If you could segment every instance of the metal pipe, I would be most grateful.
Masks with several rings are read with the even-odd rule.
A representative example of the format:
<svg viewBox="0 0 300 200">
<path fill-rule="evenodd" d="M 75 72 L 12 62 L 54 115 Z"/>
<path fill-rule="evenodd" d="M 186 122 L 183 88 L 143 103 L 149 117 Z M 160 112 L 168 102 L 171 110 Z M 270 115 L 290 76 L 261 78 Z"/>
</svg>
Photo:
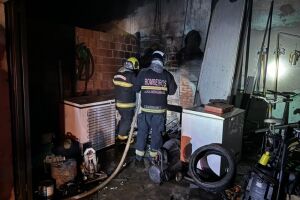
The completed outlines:
<svg viewBox="0 0 300 200">
<path fill-rule="evenodd" d="M 245 91 L 245 87 L 247 80 L 248 72 L 249 58 L 250 42 L 251 34 L 252 14 L 253 0 L 250 0 L 249 3 L 249 8 L 248 10 L 249 14 L 248 23 L 247 38 L 246 53 L 245 64 L 244 81 L 244 89 Z"/>
<path fill-rule="evenodd" d="M 284 173 L 287 158 L 288 148 L 287 143 L 286 145 L 287 139 L 286 133 L 285 135 L 284 133 L 283 139 L 282 154 L 279 156 L 280 160 L 280 168 L 278 180 L 278 187 L 277 191 L 276 200 L 280 200 L 278 199 L 282 198 L 283 182 L 285 174 Z"/>
<path fill-rule="evenodd" d="M 267 32 L 269 26 L 270 20 L 270 13 L 271 11 L 269 11 L 269 14 L 265 30 L 264 34 L 263 39 L 260 50 L 258 62 L 257 66 L 258 68 L 256 77 L 257 75 L 256 86 L 256 91 L 259 92 L 260 88 L 259 86 L 260 84 L 261 67 L 261 61 L 264 48 L 265 41 Z M 271 3 L 270 10 L 271 10 L 271 8 L 272 4 Z"/>
<path fill-rule="evenodd" d="M 244 8 L 245 12 L 243 16 L 242 27 L 240 34 L 238 49 L 238 51 L 236 63 L 236 69 L 234 77 L 235 80 L 232 87 L 232 96 L 229 102 L 233 102 L 238 90 L 239 87 L 240 89 L 242 78 L 242 68 L 244 61 L 244 53 L 246 38 L 249 28 L 249 10 L 250 6 L 248 2 L 246 2 Z"/>
<path fill-rule="evenodd" d="M 300 120 L 299 122 L 287 124 L 288 125 L 276 125 L 275 124 L 274 129 L 284 129 L 289 127 L 294 128 L 296 128 L 300 126 Z M 268 128 L 263 128 L 261 129 L 255 130 L 255 133 L 261 133 L 266 132 L 270 129 Z"/>
<path fill-rule="evenodd" d="M 276 101 L 277 99 L 277 95 L 278 83 L 278 79 L 279 63 L 279 57 L 280 53 L 279 44 L 280 33 L 277 34 L 276 50 L 276 66 L 275 77 L 275 81 L 274 92 L 275 90 L 274 97 Z"/>
<path fill-rule="evenodd" d="M 271 3 L 270 11 L 269 16 L 270 19 L 269 24 L 268 34 L 267 47 L 266 56 L 264 72 L 263 83 L 263 95 L 266 96 L 266 79 L 268 63 L 269 49 L 270 44 L 270 40 L 272 24 L 272 19 L 274 3 L 274 0 Z"/>
</svg>

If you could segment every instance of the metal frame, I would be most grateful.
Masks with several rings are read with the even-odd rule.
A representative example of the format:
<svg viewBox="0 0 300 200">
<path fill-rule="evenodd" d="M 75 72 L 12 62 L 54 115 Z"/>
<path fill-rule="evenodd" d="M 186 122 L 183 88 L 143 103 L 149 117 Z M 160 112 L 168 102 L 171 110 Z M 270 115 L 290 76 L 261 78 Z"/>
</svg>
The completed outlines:
<svg viewBox="0 0 300 200">
<path fill-rule="evenodd" d="M 250 0 L 245 2 L 245 12 L 243 17 L 242 28 L 240 38 L 236 64 L 236 71 L 234 77 L 234 83 L 233 85 L 231 95 L 232 93 L 231 99 L 229 102 L 235 103 L 234 100 L 235 97 L 240 87 L 241 89 L 242 73 L 243 69 L 242 68 L 244 61 L 244 50 L 246 45 L 245 65 L 245 76 L 247 76 L 248 67 L 249 53 L 250 42 L 251 30 L 251 26 L 252 10 L 253 0 Z"/>
<path fill-rule="evenodd" d="M 234 77 L 236 70 L 237 55 L 239 47 L 242 26 L 245 10 L 245 0 L 240 0 L 232 2 L 228 0 L 218 1 L 213 12 L 209 29 L 209 35 L 207 39 L 206 47 L 198 83 L 197 88 L 199 92 L 200 100 L 202 104 L 208 103 L 210 99 L 227 99 L 231 98 L 234 79 Z"/>
<path fill-rule="evenodd" d="M 263 38 L 259 54 L 259 57 L 257 65 L 257 72 L 255 76 L 256 78 L 255 89 L 258 94 L 260 91 L 260 79 L 262 67 L 263 67 L 264 72 L 263 75 L 263 94 L 265 97 L 266 89 L 266 76 L 268 60 L 269 48 L 270 39 L 271 29 L 272 20 L 273 10 L 274 0 L 272 0 L 269 11 L 266 27 L 265 29 Z M 262 62 L 263 57 L 265 44 L 265 41 L 267 34 L 268 31 L 267 45 L 266 50 L 266 60 L 263 60 Z"/>
<path fill-rule="evenodd" d="M 32 181 L 31 158 L 30 132 L 29 109 L 28 80 L 27 59 L 26 50 L 27 52 L 26 39 L 26 27 L 25 6 L 24 1 L 18 0 L 11 0 L 6 2 L 5 1 L 6 34 L 7 56 L 9 76 L 10 95 L 12 136 L 13 152 L 14 183 L 15 194 L 15 198 L 19 200 L 26 200 L 32 199 Z"/>
<path fill-rule="evenodd" d="M 277 34 L 276 51 L 276 59 L 275 57 L 276 63 L 276 69 L 275 80 L 275 84 L 274 89 L 276 93 L 278 90 L 278 79 L 279 63 L 279 57 L 281 53 L 279 43 L 280 39 L 280 35 L 284 36 L 285 34 L 285 36 L 294 37 L 298 39 L 300 39 L 300 35 L 292 34 L 284 32 L 280 32 Z M 277 100 L 277 95 L 275 92 L 274 98 L 275 96 L 275 100 Z"/>
</svg>

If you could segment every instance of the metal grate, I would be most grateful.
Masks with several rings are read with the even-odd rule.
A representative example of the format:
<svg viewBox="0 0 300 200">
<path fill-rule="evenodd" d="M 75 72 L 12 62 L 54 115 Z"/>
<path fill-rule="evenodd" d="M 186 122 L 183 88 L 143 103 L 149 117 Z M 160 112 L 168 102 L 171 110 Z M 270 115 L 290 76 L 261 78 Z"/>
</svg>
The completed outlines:
<svg viewBox="0 0 300 200">
<path fill-rule="evenodd" d="M 106 105 L 102 105 L 98 107 L 94 107 L 89 109 L 87 113 L 89 141 L 92 143 L 92 147 L 96 150 L 99 150 L 111 145 L 115 144 L 115 115 L 116 111 L 115 108 L 115 104 L 108 104 Z"/>
</svg>

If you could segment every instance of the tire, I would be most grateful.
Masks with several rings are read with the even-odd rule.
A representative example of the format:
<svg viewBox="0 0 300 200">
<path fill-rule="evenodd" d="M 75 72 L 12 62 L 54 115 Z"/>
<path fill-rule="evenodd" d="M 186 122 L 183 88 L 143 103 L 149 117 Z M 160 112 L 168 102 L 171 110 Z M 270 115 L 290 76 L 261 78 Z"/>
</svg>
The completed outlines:
<svg viewBox="0 0 300 200">
<path fill-rule="evenodd" d="M 218 192 L 222 191 L 228 187 L 228 186 L 231 182 L 235 174 L 235 163 L 233 157 L 229 151 L 228 151 L 223 147 L 219 144 L 210 144 L 201 147 L 196 150 L 191 156 L 189 164 L 189 172 L 191 177 L 194 181 L 195 184 L 201 188 L 207 191 L 214 192 Z M 205 156 L 210 155 L 208 154 L 212 154 L 221 156 L 222 158 L 227 160 L 227 165 L 228 165 L 226 174 L 217 180 L 216 177 L 211 176 L 211 179 L 212 180 L 208 180 L 210 177 L 204 178 L 200 176 L 199 171 L 203 171 L 197 168 L 197 166 L 198 162 Z M 212 172 L 211 168 L 210 170 L 209 168 L 210 172 Z M 207 164 L 207 159 L 206 162 Z"/>
</svg>

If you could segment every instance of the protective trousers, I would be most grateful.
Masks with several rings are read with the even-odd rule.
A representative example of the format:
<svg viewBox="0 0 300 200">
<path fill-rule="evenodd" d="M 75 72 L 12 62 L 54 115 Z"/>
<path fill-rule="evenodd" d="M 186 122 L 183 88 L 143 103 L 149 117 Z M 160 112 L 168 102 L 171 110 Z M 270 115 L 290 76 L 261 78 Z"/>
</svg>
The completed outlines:
<svg viewBox="0 0 300 200">
<path fill-rule="evenodd" d="M 165 128 L 165 113 L 161 114 L 156 114 L 143 112 L 139 114 L 138 119 L 138 130 L 136 148 L 136 157 L 138 160 L 142 159 L 145 154 L 146 144 L 147 146 L 147 139 L 150 131 L 152 128 L 150 148 L 151 146 L 150 155 L 151 157 L 155 157 L 157 153 L 155 152 L 161 148 L 163 143 L 162 134 Z"/>
<path fill-rule="evenodd" d="M 134 113 L 134 109 L 118 109 L 118 111 L 121 117 L 119 123 L 118 121 L 117 130 L 117 134 L 121 136 L 127 136 L 130 130 L 132 121 L 133 119 Z"/>
</svg>

